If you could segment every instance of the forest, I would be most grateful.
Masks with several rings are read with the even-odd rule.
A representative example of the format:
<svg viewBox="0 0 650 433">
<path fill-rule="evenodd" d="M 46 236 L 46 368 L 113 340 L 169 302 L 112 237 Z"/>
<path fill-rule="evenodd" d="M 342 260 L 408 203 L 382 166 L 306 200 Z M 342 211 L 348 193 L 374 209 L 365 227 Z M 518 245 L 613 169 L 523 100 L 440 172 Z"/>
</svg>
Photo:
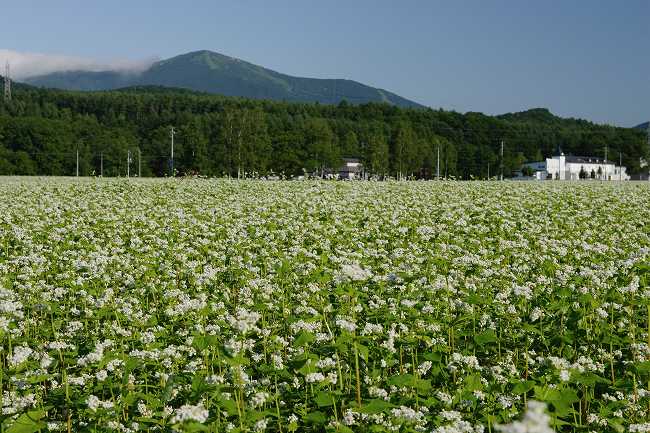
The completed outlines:
<svg viewBox="0 0 650 433">
<path fill-rule="evenodd" d="M 510 177 L 527 161 L 540 160 L 561 150 L 564 154 L 601 156 L 608 152 L 610 159 L 618 160 L 619 152 L 629 174 L 647 170 L 640 161 L 649 157 L 645 133 L 639 130 L 595 124 L 584 120 L 559 118 L 542 108 L 499 116 L 431 109 L 402 108 L 376 103 L 353 105 L 344 101 L 337 105 L 307 104 L 225 97 L 163 87 L 136 87 L 104 92 L 77 92 L 45 89 L 16 84 L 10 101 L 0 102 L 0 175 L 75 175 L 78 155 L 79 176 L 124 176 L 137 174 L 139 166 L 142 176 L 171 176 L 170 131 L 174 126 L 174 175 L 234 176 L 283 175 L 287 177 L 336 169 L 345 157 L 360 159 L 368 172 L 380 177 L 391 176 L 429 179 L 435 176 L 438 160 L 441 176 L 459 179 L 484 179 L 502 172 Z"/>
</svg>

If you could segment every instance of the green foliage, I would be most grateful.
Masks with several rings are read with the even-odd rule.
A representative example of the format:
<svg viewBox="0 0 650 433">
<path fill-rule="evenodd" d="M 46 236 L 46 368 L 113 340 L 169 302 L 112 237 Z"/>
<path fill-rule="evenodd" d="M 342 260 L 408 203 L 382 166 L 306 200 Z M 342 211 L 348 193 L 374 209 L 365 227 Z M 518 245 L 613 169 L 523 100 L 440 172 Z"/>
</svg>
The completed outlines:
<svg viewBox="0 0 650 433">
<path fill-rule="evenodd" d="M 650 270 L 649 249 L 650 187 L 636 183 L 426 182 L 269 182 L 250 180 L 1 178 L 0 235 L 0 377 L 0 431 L 8 433 L 141 431 L 214 432 L 488 432 L 492 431 L 645 432 L 650 404 Z M 189 144 L 179 139 L 180 162 Z"/>
<path fill-rule="evenodd" d="M 0 103 L 0 175 L 75 175 L 78 150 L 80 175 L 126 176 L 127 154 L 132 151 L 131 176 L 141 170 L 143 176 L 164 176 L 170 173 L 170 126 L 176 127 L 174 167 L 178 173 L 212 176 L 253 176 L 280 172 L 288 176 L 337 170 L 343 157 L 360 158 L 370 173 L 379 176 L 434 178 L 439 167 L 441 177 L 482 178 L 500 171 L 500 142 L 504 141 L 503 171 L 507 177 L 520 169 L 522 162 L 550 156 L 560 148 L 567 154 L 602 155 L 607 145 L 611 156 L 621 152 L 629 173 L 640 172 L 640 158 L 650 159 L 643 131 L 595 125 L 586 121 L 558 118 L 543 110 L 493 117 L 475 113 L 462 114 L 440 110 L 402 109 L 386 104 L 363 104 L 315 105 L 232 98 L 158 87 L 135 87 L 119 91 L 87 93 L 39 89 L 17 84 L 12 103 Z"/>
</svg>

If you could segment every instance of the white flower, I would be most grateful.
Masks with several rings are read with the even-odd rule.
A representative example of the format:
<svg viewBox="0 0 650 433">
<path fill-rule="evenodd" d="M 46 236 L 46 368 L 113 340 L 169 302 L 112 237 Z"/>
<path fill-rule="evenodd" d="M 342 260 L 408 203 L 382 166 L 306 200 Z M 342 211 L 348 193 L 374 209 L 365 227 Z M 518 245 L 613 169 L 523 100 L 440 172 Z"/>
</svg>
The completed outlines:
<svg viewBox="0 0 650 433">
<path fill-rule="evenodd" d="M 418 368 L 418 372 L 420 376 L 424 376 L 430 370 L 432 366 L 432 362 L 430 361 L 424 361 Z"/>
<path fill-rule="evenodd" d="M 410 422 L 418 422 L 425 415 L 421 412 L 405 406 L 400 406 L 399 408 L 395 408 L 391 410 L 391 415 L 395 418 L 401 419 Z"/>
<path fill-rule="evenodd" d="M 314 373 L 310 373 L 306 375 L 305 379 L 307 383 L 311 383 L 320 382 L 324 381 L 326 378 L 322 373 L 318 372 Z"/>
<path fill-rule="evenodd" d="M 316 364 L 316 366 L 321 369 L 323 369 L 332 368 L 336 366 L 336 361 L 329 357 L 319 360 Z"/>
<path fill-rule="evenodd" d="M 555 431 L 549 426 L 550 416 L 545 413 L 546 405 L 543 403 L 532 400 L 528 402 L 527 410 L 522 421 L 514 421 L 513 423 L 505 425 L 495 425 L 496 429 L 504 433 L 552 433 Z"/>
<path fill-rule="evenodd" d="M 362 268 L 359 264 L 354 263 L 352 264 L 347 264 L 343 265 L 340 272 L 337 276 L 337 280 L 340 282 L 349 281 L 362 281 L 372 278 L 373 274 L 369 271 Z"/>
<path fill-rule="evenodd" d="M 262 432 L 266 429 L 268 421 L 266 419 L 262 419 L 262 420 L 257 421 L 253 427 L 254 432 Z"/>
<path fill-rule="evenodd" d="M 629 429 L 630 433 L 646 433 L 650 432 L 650 422 L 646 423 L 640 424 L 631 424 L 629 425 Z"/>
<path fill-rule="evenodd" d="M 368 391 L 369 391 L 370 396 L 374 398 L 381 398 L 388 401 L 390 397 L 387 391 L 381 388 L 375 387 L 376 386 L 371 386 Z"/>
<path fill-rule="evenodd" d="M 100 408 L 106 409 L 110 409 L 114 406 L 113 402 L 109 401 L 104 401 L 100 400 L 97 396 L 93 395 L 89 395 L 86 401 L 86 402 L 88 406 L 91 411 L 95 412 Z"/>
<path fill-rule="evenodd" d="M 570 372 L 567 370 L 561 370 L 559 374 L 560 379 L 564 382 L 568 381 L 570 378 Z"/>
<path fill-rule="evenodd" d="M 174 414 L 170 421 L 172 424 L 181 423 L 187 421 L 194 421 L 200 423 L 205 423 L 209 416 L 209 412 L 204 406 L 202 402 L 197 405 L 184 405 L 179 408 L 175 409 Z"/>
<path fill-rule="evenodd" d="M 363 329 L 360 334 L 364 336 L 366 335 L 379 334 L 383 333 L 383 326 L 380 324 L 366 323 Z"/>
<path fill-rule="evenodd" d="M 271 395 L 265 392 L 258 392 L 253 395 L 253 396 L 250 403 L 252 407 L 256 408 L 261 406 L 267 401 L 270 396 Z"/>
<path fill-rule="evenodd" d="M 535 322 L 540 319 L 544 317 L 545 315 L 544 311 L 540 308 L 539 307 L 535 307 L 532 311 L 530 315 L 530 318 L 531 322 Z"/>
<path fill-rule="evenodd" d="M 347 409 L 343 416 L 343 423 L 347 426 L 355 425 L 356 421 L 355 416 L 359 415 L 350 409 Z"/>
<path fill-rule="evenodd" d="M 24 346 L 16 346 L 13 350 L 13 354 L 8 359 L 9 366 L 16 366 L 28 360 L 31 355 L 32 355 L 33 351 L 31 348 Z"/>
<path fill-rule="evenodd" d="M 354 322 L 341 318 L 336 320 L 336 325 L 340 327 L 340 328 L 349 332 L 354 332 L 357 327 L 357 326 Z"/>
<path fill-rule="evenodd" d="M 142 401 L 139 401 L 137 405 L 137 409 L 140 414 L 144 417 L 149 418 L 153 415 L 153 411 L 147 408 L 146 404 Z"/>
<path fill-rule="evenodd" d="M 271 354 L 271 359 L 273 363 L 274 369 L 278 370 L 282 370 L 284 369 L 284 365 L 283 360 L 281 356 L 275 353 Z"/>
</svg>

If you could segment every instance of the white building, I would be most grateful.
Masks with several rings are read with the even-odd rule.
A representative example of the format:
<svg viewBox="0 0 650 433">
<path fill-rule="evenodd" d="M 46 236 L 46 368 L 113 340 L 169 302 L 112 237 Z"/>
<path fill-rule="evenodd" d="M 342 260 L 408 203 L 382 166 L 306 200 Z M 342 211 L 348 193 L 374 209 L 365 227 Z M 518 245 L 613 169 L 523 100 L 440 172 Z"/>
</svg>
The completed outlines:
<svg viewBox="0 0 650 433">
<path fill-rule="evenodd" d="M 343 164 L 339 170 L 339 178 L 348 180 L 361 179 L 364 177 L 363 170 L 363 166 L 360 160 L 355 158 L 343 158 Z"/>
<path fill-rule="evenodd" d="M 557 180 L 575 180 L 586 179 L 609 180 L 630 180 L 630 176 L 626 172 L 625 166 L 618 166 L 612 161 L 597 157 L 567 156 L 562 154 L 548 158 L 544 161 L 524 164 L 524 166 L 530 167 L 534 171 L 533 178 L 540 180 L 550 179 Z"/>
</svg>

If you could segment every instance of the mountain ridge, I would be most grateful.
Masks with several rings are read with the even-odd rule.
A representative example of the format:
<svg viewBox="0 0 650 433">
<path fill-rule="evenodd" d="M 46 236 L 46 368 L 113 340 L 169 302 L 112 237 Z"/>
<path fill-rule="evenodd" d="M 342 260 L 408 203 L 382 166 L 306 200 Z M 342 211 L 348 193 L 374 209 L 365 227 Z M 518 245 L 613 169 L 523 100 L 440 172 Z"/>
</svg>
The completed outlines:
<svg viewBox="0 0 650 433">
<path fill-rule="evenodd" d="M 156 62 L 143 72 L 135 73 L 116 71 L 89 72 L 83 71 L 65 71 L 33 77 L 23 80 L 28 84 L 40 87 L 87 91 L 112 90 L 126 87 L 151 85 L 180 88 L 221 95 L 295 102 L 315 102 L 329 104 L 337 104 L 344 100 L 350 103 L 357 104 L 372 102 L 382 102 L 404 108 L 426 108 L 422 105 L 384 89 L 372 87 L 356 81 L 347 79 L 329 79 L 298 77 L 279 72 L 233 57 L 207 50 L 200 50 L 183 54 Z"/>
</svg>

